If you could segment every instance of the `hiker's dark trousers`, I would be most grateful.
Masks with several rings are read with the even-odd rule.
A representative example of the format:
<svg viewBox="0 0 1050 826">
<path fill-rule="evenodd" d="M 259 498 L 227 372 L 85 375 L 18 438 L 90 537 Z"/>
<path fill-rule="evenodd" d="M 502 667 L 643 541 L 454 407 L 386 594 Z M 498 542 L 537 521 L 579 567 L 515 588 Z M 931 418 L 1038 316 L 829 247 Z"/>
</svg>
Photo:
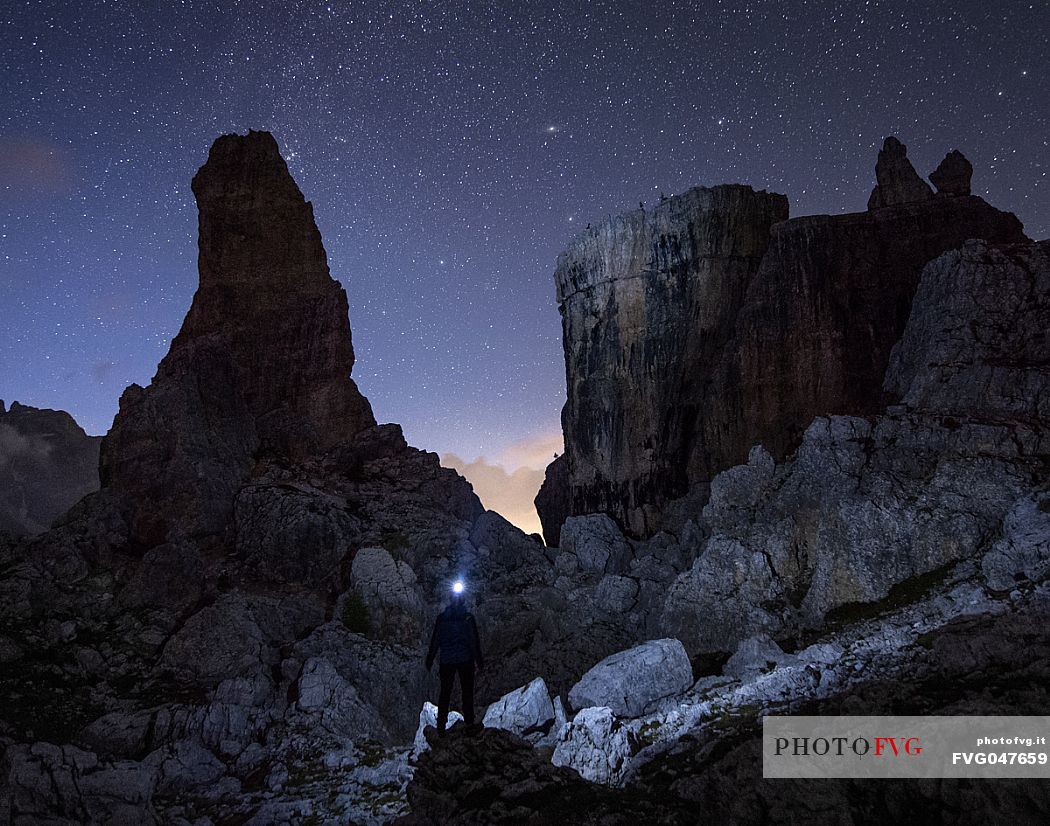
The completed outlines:
<svg viewBox="0 0 1050 826">
<path fill-rule="evenodd" d="M 474 724 L 474 681 L 475 667 L 472 660 L 464 663 L 448 664 L 441 664 L 439 669 L 440 685 L 437 725 L 439 732 L 446 729 L 454 677 L 458 674 L 459 678 L 462 698 L 462 711 L 465 723 L 469 725 Z"/>
</svg>

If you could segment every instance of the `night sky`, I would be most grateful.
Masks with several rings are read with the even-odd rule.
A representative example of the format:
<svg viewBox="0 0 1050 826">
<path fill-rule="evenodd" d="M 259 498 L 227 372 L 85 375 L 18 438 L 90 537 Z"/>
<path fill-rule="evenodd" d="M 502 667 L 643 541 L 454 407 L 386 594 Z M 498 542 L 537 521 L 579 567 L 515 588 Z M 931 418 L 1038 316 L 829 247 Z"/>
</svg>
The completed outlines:
<svg viewBox="0 0 1050 826">
<path fill-rule="evenodd" d="M 1050 236 L 1050 12 L 1044 2 L 737 2 L 501 3 L 196 2 L 14 2 L 0 5 L 0 398 L 71 411 L 90 433 L 105 433 L 127 383 L 147 384 L 181 322 L 196 286 L 196 211 L 189 183 L 216 135 L 251 128 L 272 130 L 318 219 L 334 276 L 346 286 L 358 360 L 354 374 L 382 421 L 398 421 L 416 446 L 503 463 L 542 465 L 556 447 L 565 375 L 552 276 L 556 254 L 585 223 L 696 185 L 738 181 L 788 194 L 793 215 L 864 209 L 883 136 L 898 133 L 922 175 L 956 146 L 975 163 L 974 192 L 1019 215 L 1033 238 Z"/>
</svg>

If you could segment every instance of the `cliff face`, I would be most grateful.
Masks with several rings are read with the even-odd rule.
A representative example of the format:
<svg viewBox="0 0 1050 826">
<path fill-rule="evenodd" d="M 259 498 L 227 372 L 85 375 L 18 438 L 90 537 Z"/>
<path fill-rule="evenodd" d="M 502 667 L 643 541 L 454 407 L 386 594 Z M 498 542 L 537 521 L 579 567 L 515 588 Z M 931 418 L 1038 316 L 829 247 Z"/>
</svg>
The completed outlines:
<svg viewBox="0 0 1050 826">
<path fill-rule="evenodd" d="M 696 367 L 712 360 L 732 334 L 734 322 L 768 242 L 772 225 L 787 218 L 788 206 L 785 197 L 734 185 L 695 189 L 661 203 L 652 211 L 639 210 L 604 221 L 578 238 L 559 259 L 555 276 L 563 323 L 569 399 L 562 414 L 564 432 L 572 441 L 562 462 L 568 466 L 569 513 L 607 512 L 636 533 L 646 533 L 662 501 L 686 493 L 686 466 L 676 458 L 690 450 L 705 378 Z M 548 542 L 556 543 L 560 527 L 556 506 L 540 507 Z M 539 501 L 551 496 L 551 474 Z"/>
<path fill-rule="evenodd" d="M 327 449 L 375 423 L 368 403 L 349 376 L 354 362 L 345 291 L 331 276 L 312 211 L 288 171 L 274 139 L 263 131 L 226 136 L 214 142 L 208 160 L 192 181 L 199 211 L 199 287 L 183 325 L 148 389 L 133 384 L 123 393 L 118 414 L 101 450 L 101 483 L 134 499 L 133 533 L 146 546 L 164 539 L 178 510 L 181 530 L 192 535 L 216 532 L 228 524 L 234 491 L 259 459 L 274 458 L 298 459 Z"/>
<path fill-rule="evenodd" d="M 999 243 L 1026 241 L 1020 222 L 974 196 L 955 194 L 969 189 L 968 163 L 955 151 L 938 169 L 945 188 L 935 196 L 915 173 L 900 143 L 890 138 L 879 157 L 878 182 L 868 212 L 786 220 L 787 200 L 737 187 L 695 190 L 662 203 L 649 222 L 640 211 L 604 223 L 577 240 L 559 260 L 555 278 L 563 318 L 568 400 L 562 416 L 566 448 L 536 501 L 548 542 L 557 542 L 563 515 L 605 512 L 637 537 L 682 524 L 678 513 L 694 513 L 707 498 L 709 482 L 718 472 L 746 460 L 751 446 L 762 443 L 779 459 L 795 448 L 813 416 L 831 413 L 862 415 L 879 411 L 884 403 L 882 382 L 891 349 L 903 331 L 923 265 L 972 237 Z"/>
<path fill-rule="evenodd" d="M 0 532 L 6 531 L 14 535 L 33 534 L 46 530 L 54 520 L 87 494 L 99 488 L 98 461 L 100 437 L 88 436 L 69 414 L 63 411 L 40 409 L 13 402 L 8 410 L 0 400 Z"/>
<path fill-rule="evenodd" d="M 1012 215 L 996 210 L 976 196 L 937 198 L 848 215 L 802 217 L 774 227 L 769 248 L 737 320 L 735 334 L 713 369 L 712 390 L 697 428 L 699 435 L 688 463 L 690 482 L 703 483 L 728 466 L 746 461 L 751 446 L 761 443 L 778 459 L 797 447 L 801 434 L 817 414 L 865 415 L 880 411 L 885 403 L 882 383 L 891 350 L 905 328 L 923 265 L 974 237 L 998 243 L 1025 240 L 1020 223 Z"/>
</svg>

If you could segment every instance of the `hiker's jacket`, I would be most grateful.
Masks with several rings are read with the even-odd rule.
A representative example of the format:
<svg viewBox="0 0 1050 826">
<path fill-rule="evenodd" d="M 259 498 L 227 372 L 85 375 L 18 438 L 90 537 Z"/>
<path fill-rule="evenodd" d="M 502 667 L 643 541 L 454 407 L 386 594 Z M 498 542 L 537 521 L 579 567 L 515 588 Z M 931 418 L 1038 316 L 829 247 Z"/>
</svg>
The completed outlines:
<svg viewBox="0 0 1050 826">
<path fill-rule="evenodd" d="M 472 662 L 480 668 L 483 664 L 483 660 L 478 632 L 474 617 L 463 605 L 452 602 L 436 619 L 426 659 L 426 667 L 430 668 L 436 655 L 440 652 L 440 664 L 445 665 L 463 664 Z"/>
</svg>

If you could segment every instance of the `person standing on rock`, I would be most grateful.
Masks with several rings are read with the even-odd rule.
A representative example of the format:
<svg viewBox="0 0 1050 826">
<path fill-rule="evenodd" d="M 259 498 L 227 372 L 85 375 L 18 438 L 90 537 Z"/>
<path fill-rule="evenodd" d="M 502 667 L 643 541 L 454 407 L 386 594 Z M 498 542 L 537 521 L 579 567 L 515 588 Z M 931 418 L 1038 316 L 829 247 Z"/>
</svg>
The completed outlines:
<svg viewBox="0 0 1050 826">
<path fill-rule="evenodd" d="M 458 580 L 453 584 L 451 602 L 436 619 L 426 659 L 427 670 L 431 670 L 435 657 L 439 654 L 439 668 L 440 686 L 437 725 L 438 731 L 443 733 L 446 729 L 454 678 L 458 673 L 461 690 L 464 721 L 466 725 L 474 725 L 474 683 L 475 669 L 480 671 L 484 664 L 475 617 L 466 609 L 463 582 Z"/>
</svg>

